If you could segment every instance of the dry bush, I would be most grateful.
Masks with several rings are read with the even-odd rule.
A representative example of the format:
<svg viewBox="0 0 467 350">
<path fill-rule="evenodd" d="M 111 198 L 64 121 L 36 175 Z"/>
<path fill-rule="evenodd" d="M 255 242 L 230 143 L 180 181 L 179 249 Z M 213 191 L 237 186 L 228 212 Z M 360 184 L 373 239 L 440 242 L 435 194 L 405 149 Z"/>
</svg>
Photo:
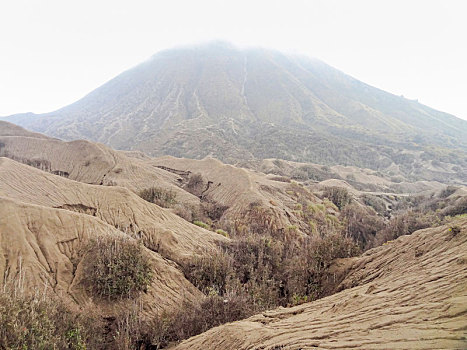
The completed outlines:
<svg viewBox="0 0 467 350">
<path fill-rule="evenodd" d="M 283 176 L 273 176 L 275 177 L 271 177 L 270 180 L 275 181 L 282 182 L 291 183 L 291 179 L 289 177 Z"/>
<path fill-rule="evenodd" d="M 0 349 L 71 349 L 75 350 L 90 349 L 101 349 L 104 331 L 104 324 L 99 318 L 83 313 L 76 313 L 69 310 L 63 302 L 50 296 L 36 294 L 30 295 L 4 290 L 0 293 Z"/>
<path fill-rule="evenodd" d="M 447 203 L 445 207 L 441 210 L 441 214 L 444 216 L 455 216 L 460 215 L 467 214 L 467 195 L 466 197 L 460 198 L 455 201 L 455 202 L 451 203 Z"/>
<path fill-rule="evenodd" d="M 204 191 L 204 181 L 202 176 L 200 173 L 196 173 L 191 175 L 186 186 L 186 190 L 191 193 L 197 196 L 201 196 L 203 189 Z"/>
<path fill-rule="evenodd" d="M 220 251 L 213 254 L 197 257 L 183 266 L 183 270 L 187 279 L 205 294 L 209 294 L 214 291 L 217 295 L 224 295 L 227 291 L 229 280 L 233 275 L 232 258 L 224 251 Z"/>
<path fill-rule="evenodd" d="M 195 304 L 184 303 L 178 310 L 171 313 L 163 313 L 150 322 L 148 329 L 150 330 L 147 336 L 151 341 L 152 346 L 158 349 L 166 348 L 170 343 L 178 342 L 206 331 L 211 328 L 215 327 L 228 322 L 233 322 L 250 316 L 255 312 L 250 308 L 250 304 L 243 298 L 239 297 L 230 297 L 208 296 L 199 303 Z"/>
<path fill-rule="evenodd" d="M 458 187 L 449 185 L 440 192 L 439 197 L 444 199 L 448 197 L 454 193 L 460 188 Z"/>
<path fill-rule="evenodd" d="M 361 206 L 356 203 L 351 203 L 344 208 L 341 212 L 345 222 L 345 232 L 348 237 L 350 237 L 363 248 L 366 249 L 373 246 L 375 237 L 379 231 L 383 229 L 385 225 L 385 221 L 372 210 Z"/>
<path fill-rule="evenodd" d="M 365 194 L 361 196 L 361 198 L 364 204 L 373 208 L 379 215 L 386 216 L 388 215 L 386 207 L 384 200 L 374 195 L 366 194 Z"/>
<path fill-rule="evenodd" d="M 110 299 L 123 298 L 129 298 L 141 292 L 146 290 L 147 286 L 152 282 L 153 276 L 150 264 L 147 257 L 144 253 L 142 244 L 125 237 L 117 237 L 105 236 L 92 241 L 89 246 L 89 259 L 90 265 L 88 268 L 87 281 L 93 293 L 97 296 Z"/>
<path fill-rule="evenodd" d="M 156 187 L 152 187 L 143 190 L 138 194 L 140 197 L 147 201 L 158 205 L 165 208 L 170 208 L 177 204 L 176 195 L 175 191 L 170 190 L 166 190 L 161 188 Z"/>
<path fill-rule="evenodd" d="M 224 213 L 228 208 L 227 206 L 224 206 L 214 201 L 204 201 L 202 204 L 202 210 L 204 211 L 204 215 L 208 218 L 213 221 L 217 221 L 221 218 Z"/>
<path fill-rule="evenodd" d="M 306 301 L 314 300 L 324 296 L 324 288 L 323 284 L 328 277 L 328 270 L 331 264 L 335 259 L 355 256 L 360 253 L 360 249 L 353 240 L 337 232 L 329 234 L 324 237 L 310 237 L 305 239 L 298 245 L 288 245 L 285 250 L 286 252 L 284 262 L 285 267 L 283 280 L 284 286 L 283 290 L 288 304 L 295 304 Z"/>
<path fill-rule="evenodd" d="M 377 233 L 375 241 L 375 245 L 379 245 L 387 241 L 395 239 L 403 235 L 408 235 L 418 230 L 434 226 L 438 226 L 442 223 L 440 217 L 436 213 L 432 212 L 423 213 L 410 210 L 391 219 L 386 226 L 386 227 Z"/>
<path fill-rule="evenodd" d="M 107 334 L 108 343 L 105 348 L 115 350 L 151 349 L 152 344 L 151 334 L 155 333 L 152 327 L 151 321 L 142 316 L 143 307 L 139 300 L 135 300 L 134 302 L 127 305 L 126 309 L 118 314 L 114 317 L 112 317 L 107 327 Z"/>
<path fill-rule="evenodd" d="M 187 221 L 192 222 L 197 220 L 200 221 L 206 221 L 206 218 L 203 212 L 203 209 L 199 206 L 191 205 L 183 203 L 180 203 L 174 206 L 174 213 Z"/>
<path fill-rule="evenodd" d="M 352 199 L 352 197 L 346 188 L 340 187 L 326 187 L 324 190 L 323 195 L 334 203 L 339 209 L 343 209 L 346 205 L 351 203 Z"/>
<path fill-rule="evenodd" d="M 241 296 L 250 303 L 250 309 L 262 310 L 280 305 L 284 306 L 297 303 L 297 295 L 301 301 L 312 300 L 321 296 L 321 283 L 333 259 L 354 256 L 360 251 L 358 247 L 350 238 L 346 238 L 337 232 L 322 238 L 318 237 L 292 241 L 281 241 L 270 236 L 249 235 L 235 238 L 231 244 L 225 246 L 223 251 L 215 254 L 208 258 L 197 258 L 184 267 L 185 276 L 196 286 L 206 294 L 214 294 L 222 296 L 229 295 Z"/>
</svg>

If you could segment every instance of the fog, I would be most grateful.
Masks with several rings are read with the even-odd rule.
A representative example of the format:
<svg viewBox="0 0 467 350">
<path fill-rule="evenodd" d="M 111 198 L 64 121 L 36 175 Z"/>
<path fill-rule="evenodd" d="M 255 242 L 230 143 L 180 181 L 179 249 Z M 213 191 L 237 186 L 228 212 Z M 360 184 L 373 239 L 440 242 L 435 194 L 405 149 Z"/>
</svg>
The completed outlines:
<svg viewBox="0 0 467 350">
<path fill-rule="evenodd" d="M 465 6 L 463 1 L 288 1 L 141 1 L 101 1 L 17 0 L 1 2 L 0 10 L 0 116 L 29 111 L 37 113 L 51 111 L 73 102 L 118 74 L 146 59 L 158 51 L 180 45 L 222 39 L 243 46 L 259 46 L 316 57 L 341 70 L 367 83 L 395 94 L 418 100 L 422 103 L 467 120 L 467 105 L 464 101 L 467 76 L 467 50 L 464 42 L 467 25 L 464 19 Z"/>
</svg>

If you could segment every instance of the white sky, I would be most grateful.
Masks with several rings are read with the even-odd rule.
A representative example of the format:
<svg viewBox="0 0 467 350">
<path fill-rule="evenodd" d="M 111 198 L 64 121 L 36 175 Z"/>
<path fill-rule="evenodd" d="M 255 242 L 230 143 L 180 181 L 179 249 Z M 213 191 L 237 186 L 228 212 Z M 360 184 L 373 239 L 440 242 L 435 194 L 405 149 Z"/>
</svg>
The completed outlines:
<svg viewBox="0 0 467 350">
<path fill-rule="evenodd" d="M 178 45 L 218 39 L 226 40 L 238 45 L 259 46 L 300 53 L 319 58 L 331 65 L 367 83 L 393 93 L 407 97 L 467 120 L 467 1 L 459 0 L 340 0 L 283 0 L 234 0 L 230 1 L 214 0 L 152 0 L 0 0 L 0 116 L 29 111 L 37 113 L 52 111 L 75 101 L 113 77 L 144 60 L 158 51 Z"/>
</svg>

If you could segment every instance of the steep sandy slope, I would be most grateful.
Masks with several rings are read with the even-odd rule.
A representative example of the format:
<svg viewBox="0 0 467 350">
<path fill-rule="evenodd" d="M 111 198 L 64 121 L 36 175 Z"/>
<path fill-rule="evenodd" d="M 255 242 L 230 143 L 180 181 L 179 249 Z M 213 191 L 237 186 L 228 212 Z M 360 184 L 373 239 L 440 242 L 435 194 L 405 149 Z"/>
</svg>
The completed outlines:
<svg viewBox="0 0 467 350">
<path fill-rule="evenodd" d="M 467 218 L 453 224 L 462 229 L 457 234 L 447 226 L 418 231 L 410 236 L 404 236 L 383 246 L 370 250 L 360 257 L 354 259 L 346 278 L 341 284 L 342 291 L 329 297 L 288 309 L 279 309 L 254 316 L 246 320 L 224 325 L 192 338 L 175 347 L 177 350 L 188 349 L 378 349 L 466 349 L 467 342 Z"/>
<path fill-rule="evenodd" d="M 1 284 L 12 283 L 18 288 L 28 291 L 38 290 L 43 291 L 48 290 L 70 301 L 74 301 L 83 306 L 93 299 L 87 290 L 83 281 L 86 276 L 85 268 L 88 257 L 85 253 L 86 246 L 90 240 L 107 235 L 124 236 L 122 232 L 92 216 L 60 209 L 47 208 L 42 206 L 27 204 L 0 197 L 0 270 Z M 163 258 L 157 253 L 144 248 L 144 253 L 150 261 L 154 275 L 154 280 L 146 292 L 142 293 L 141 304 L 145 313 L 151 314 L 172 308 L 186 300 L 194 300 L 202 296 L 200 292 L 186 280 L 175 264 Z M 124 306 L 124 300 L 113 305 L 94 297 L 93 303 L 100 307 L 106 313 Z"/>
<path fill-rule="evenodd" d="M 224 237 L 191 224 L 167 210 L 145 201 L 128 189 L 116 186 L 104 186 L 84 184 L 42 171 L 6 158 L 0 158 L 0 195 L 9 198 L 24 202 L 54 208 L 60 208 L 79 212 L 97 217 L 108 224 L 134 237 L 142 238 L 145 246 L 172 260 L 178 261 L 216 246 L 216 242 L 225 241 Z"/>
</svg>

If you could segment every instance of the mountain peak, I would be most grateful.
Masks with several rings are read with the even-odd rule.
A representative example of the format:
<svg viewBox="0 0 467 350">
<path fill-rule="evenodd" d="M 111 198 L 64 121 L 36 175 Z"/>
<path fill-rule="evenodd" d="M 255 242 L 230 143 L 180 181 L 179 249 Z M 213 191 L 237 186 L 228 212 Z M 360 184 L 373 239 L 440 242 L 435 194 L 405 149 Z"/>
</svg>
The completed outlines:
<svg viewBox="0 0 467 350">
<path fill-rule="evenodd" d="M 332 164 L 354 165 L 379 169 L 402 165 L 398 153 L 403 149 L 413 149 L 419 154 L 430 148 L 467 150 L 467 122 L 450 115 L 370 86 L 337 70 L 318 60 L 296 55 L 288 55 L 269 49 L 240 49 L 225 41 L 213 41 L 193 46 L 186 46 L 160 52 L 147 61 L 121 74 L 75 103 L 54 112 L 36 116 L 12 116 L 7 119 L 30 129 L 65 139 L 83 138 L 104 143 L 120 149 L 141 150 L 153 155 L 168 155 L 201 158 L 210 155 L 228 162 L 250 159 L 278 158 Z"/>
</svg>

